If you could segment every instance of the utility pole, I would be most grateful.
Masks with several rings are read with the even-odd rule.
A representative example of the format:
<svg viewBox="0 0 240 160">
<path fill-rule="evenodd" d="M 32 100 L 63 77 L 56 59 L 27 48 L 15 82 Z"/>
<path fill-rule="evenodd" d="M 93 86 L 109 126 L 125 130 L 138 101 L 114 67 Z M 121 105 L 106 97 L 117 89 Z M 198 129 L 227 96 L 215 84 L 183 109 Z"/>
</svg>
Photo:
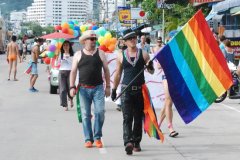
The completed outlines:
<svg viewBox="0 0 240 160">
<path fill-rule="evenodd" d="M 165 0 L 158 0 L 157 3 L 157 7 L 161 9 L 162 9 L 162 39 L 164 43 L 165 39 L 165 33 L 164 35 L 165 31 L 165 9 L 170 9 L 172 6 L 168 4 L 165 3 Z"/>
<path fill-rule="evenodd" d="M 163 8 L 162 11 L 163 9 L 162 16 L 163 16 L 162 19 L 162 39 L 164 43 L 165 41 L 165 33 L 164 35 L 165 29 L 164 30 L 165 26 L 165 0 L 163 0 L 162 6 L 163 4 Z"/>
<path fill-rule="evenodd" d="M 109 11 L 108 6 L 108 0 L 106 0 L 106 10 L 107 14 L 106 17 L 108 20 L 108 9 Z"/>
<path fill-rule="evenodd" d="M 109 22 L 108 16 L 109 18 L 108 13 L 108 9 L 109 11 L 108 4 L 108 0 L 105 1 L 104 10 L 105 8 L 105 4 L 106 6 L 105 16 L 103 17 L 105 17 L 104 20 L 107 25 L 107 29 L 109 29 L 109 24 L 108 20 Z"/>
<path fill-rule="evenodd" d="M 119 1 L 115 0 L 115 7 L 116 19 L 115 18 L 116 22 L 116 31 L 118 34 L 118 22 L 119 24 L 118 15 L 118 2 Z"/>
</svg>

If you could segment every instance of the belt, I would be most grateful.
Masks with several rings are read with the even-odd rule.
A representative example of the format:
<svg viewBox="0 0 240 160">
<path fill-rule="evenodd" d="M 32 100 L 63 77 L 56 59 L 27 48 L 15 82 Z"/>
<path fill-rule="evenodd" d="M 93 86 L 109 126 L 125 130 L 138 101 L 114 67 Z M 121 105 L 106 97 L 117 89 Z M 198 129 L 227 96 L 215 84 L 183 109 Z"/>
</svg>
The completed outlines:
<svg viewBox="0 0 240 160">
<path fill-rule="evenodd" d="M 92 86 L 84 84 L 79 83 L 81 84 L 77 85 L 80 87 L 89 88 L 95 88 L 97 86 Z"/>
<path fill-rule="evenodd" d="M 129 90 L 135 91 L 138 90 L 142 89 L 142 86 L 129 86 Z M 127 87 L 127 85 L 122 85 L 123 87 Z"/>
</svg>

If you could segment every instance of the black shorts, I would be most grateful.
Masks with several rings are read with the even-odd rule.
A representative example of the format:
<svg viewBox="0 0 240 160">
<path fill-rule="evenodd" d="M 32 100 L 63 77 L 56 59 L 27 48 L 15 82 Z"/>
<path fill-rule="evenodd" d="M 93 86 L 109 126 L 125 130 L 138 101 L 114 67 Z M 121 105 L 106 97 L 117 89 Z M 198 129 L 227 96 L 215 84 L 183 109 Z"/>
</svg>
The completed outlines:
<svg viewBox="0 0 240 160">
<path fill-rule="evenodd" d="M 19 53 L 21 57 L 23 53 L 23 50 L 19 50 Z"/>
</svg>

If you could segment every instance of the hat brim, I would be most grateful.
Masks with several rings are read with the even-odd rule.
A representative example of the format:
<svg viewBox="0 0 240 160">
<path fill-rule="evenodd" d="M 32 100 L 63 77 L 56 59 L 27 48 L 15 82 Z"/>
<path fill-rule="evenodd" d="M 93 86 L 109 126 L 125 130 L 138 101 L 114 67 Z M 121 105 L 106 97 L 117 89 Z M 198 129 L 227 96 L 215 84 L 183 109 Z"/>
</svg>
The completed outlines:
<svg viewBox="0 0 240 160">
<path fill-rule="evenodd" d="M 136 33 L 134 32 L 129 32 L 131 33 L 127 33 L 123 38 L 123 40 L 126 40 L 133 37 L 136 37 Z"/>
<path fill-rule="evenodd" d="M 98 38 L 96 34 L 96 36 L 83 35 L 79 38 L 79 42 L 82 44 L 84 43 L 84 39 L 85 40 L 88 38 Z"/>
</svg>

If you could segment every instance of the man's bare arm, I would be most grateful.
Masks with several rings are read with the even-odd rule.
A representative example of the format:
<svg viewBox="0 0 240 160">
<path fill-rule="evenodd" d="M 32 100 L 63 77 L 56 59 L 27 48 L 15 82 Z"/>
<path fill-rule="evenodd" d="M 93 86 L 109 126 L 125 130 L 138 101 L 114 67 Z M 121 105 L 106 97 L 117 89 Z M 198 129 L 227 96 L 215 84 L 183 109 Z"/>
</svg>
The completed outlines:
<svg viewBox="0 0 240 160">
<path fill-rule="evenodd" d="M 104 52 L 100 51 L 98 52 L 101 54 L 99 54 L 103 63 L 103 67 L 105 78 L 106 84 L 105 95 L 106 97 L 110 96 L 110 74 L 107 61 L 106 57 Z"/>
<path fill-rule="evenodd" d="M 70 74 L 70 87 L 75 86 L 76 77 L 77 73 L 78 59 L 80 53 L 78 51 L 74 56 L 73 58 L 72 67 Z"/>
<path fill-rule="evenodd" d="M 107 60 L 104 52 L 100 51 L 99 51 L 101 59 L 103 63 L 103 67 L 106 83 L 106 87 L 110 87 L 110 72 L 108 66 Z"/>
</svg>

